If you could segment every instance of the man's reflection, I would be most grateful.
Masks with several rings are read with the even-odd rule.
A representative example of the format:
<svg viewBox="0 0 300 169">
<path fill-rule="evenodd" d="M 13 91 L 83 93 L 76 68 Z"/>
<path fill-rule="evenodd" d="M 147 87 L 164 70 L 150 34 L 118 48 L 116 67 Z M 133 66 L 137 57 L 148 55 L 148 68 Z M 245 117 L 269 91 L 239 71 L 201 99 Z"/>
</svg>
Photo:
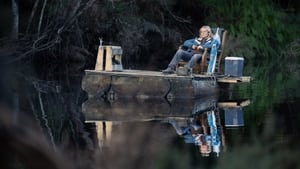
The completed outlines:
<svg viewBox="0 0 300 169">
<path fill-rule="evenodd" d="M 220 150 L 221 141 L 220 140 L 220 135 L 217 129 L 217 121 L 216 119 L 220 116 L 216 117 L 216 111 L 212 110 L 213 111 L 209 111 L 195 114 L 192 118 L 188 119 L 187 121 L 177 120 L 173 119 L 168 121 L 173 126 L 176 131 L 177 134 L 183 137 L 185 142 L 187 143 L 191 143 L 196 145 L 199 146 L 199 150 L 202 156 L 209 156 L 212 152 L 216 154 L 216 156 L 219 156 Z M 217 115 L 219 114 L 217 111 Z"/>
</svg>

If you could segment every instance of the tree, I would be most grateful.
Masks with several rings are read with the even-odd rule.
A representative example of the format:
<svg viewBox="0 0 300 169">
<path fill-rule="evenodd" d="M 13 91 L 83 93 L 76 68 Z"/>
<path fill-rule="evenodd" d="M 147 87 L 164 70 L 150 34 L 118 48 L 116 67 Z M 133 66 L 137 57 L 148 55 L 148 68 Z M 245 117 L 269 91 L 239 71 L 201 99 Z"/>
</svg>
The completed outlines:
<svg viewBox="0 0 300 169">
<path fill-rule="evenodd" d="M 13 25 L 12 30 L 11 37 L 13 40 L 17 40 L 18 39 L 19 29 L 19 0 L 12 0 L 12 7 L 13 21 Z"/>
</svg>

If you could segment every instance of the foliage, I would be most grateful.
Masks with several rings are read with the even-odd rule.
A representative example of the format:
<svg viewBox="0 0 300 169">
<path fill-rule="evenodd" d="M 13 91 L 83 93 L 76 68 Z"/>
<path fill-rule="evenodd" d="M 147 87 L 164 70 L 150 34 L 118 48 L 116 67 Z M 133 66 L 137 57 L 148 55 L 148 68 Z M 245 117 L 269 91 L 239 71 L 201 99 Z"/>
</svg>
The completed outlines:
<svg viewBox="0 0 300 169">
<path fill-rule="evenodd" d="M 208 0 L 206 4 L 211 9 L 209 15 L 206 19 L 209 24 L 215 26 L 220 26 L 228 29 L 231 37 L 230 37 L 227 48 L 227 55 L 243 56 L 255 65 L 268 63 L 276 58 L 280 55 L 287 44 L 291 43 L 299 32 L 297 20 L 295 17 L 293 20 L 291 16 L 298 14 L 293 14 L 285 13 L 270 0 L 257 1 L 253 0 L 238 1 L 232 0 L 229 1 L 225 0 Z M 232 46 L 229 44 L 233 41 L 234 45 Z M 263 60 L 267 62 L 260 62 Z"/>
<path fill-rule="evenodd" d="M 295 98 L 300 96 L 298 87 L 299 81 L 299 37 L 296 35 L 299 35 L 299 13 L 295 12 L 291 13 L 285 11 L 273 1 L 269 0 L 256 1 L 252 0 L 237 1 L 231 0 L 207 0 L 206 4 L 211 11 L 206 19 L 209 25 L 223 27 L 228 30 L 229 34 L 226 44 L 225 50 L 225 56 L 239 56 L 245 58 L 245 62 L 244 75 L 249 75 L 254 79 L 249 86 L 241 85 L 237 86 L 238 90 L 243 91 L 251 91 L 251 99 L 255 107 L 251 107 L 255 117 L 259 117 L 259 112 L 267 112 L 273 104 L 282 100 Z"/>
<path fill-rule="evenodd" d="M 251 168 L 263 169 L 268 168 L 300 168 L 297 158 L 300 152 L 294 152 L 291 150 L 284 150 L 282 145 L 277 145 L 271 141 L 264 144 L 256 142 L 256 143 L 249 145 L 243 145 L 239 147 L 239 148 L 225 154 L 223 158 L 221 158 L 220 162 L 216 169 L 220 168 L 225 169 Z M 248 164 L 254 164 L 252 165 L 246 165 Z"/>
<path fill-rule="evenodd" d="M 299 50 L 300 45 L 297 39 L 295 42 L 288 46 L 283 54 L 287 59 L 282 61 L 285 64 L 279 64 L 280 62 L 275 62 L 271 63 L 267 66 L 256 69 L 251 69 L 251 75 L 253 79 L 251 84 L 245 85 L 241 85 L 235 86 L 243 98 L 250 98 L 252 103 L 249 107 L 249 113 L 245 116 L 249 119 L 257 121 L 260 125 L 264 120 L 264 112 L 268 112 L 276 103 L 287 102 L 295 100 L 300 97 L 300 91 L 298 85 L 300 83 L 299 74 Z"/>
<path fill-rule="evenodd" d="M 288 46 L 283 54 L 287 59 L 281 61 L 285 64 L 280 64 L 281 59 L 277 62 L 273 62 L 268 65 L 269 66 L 261 67 L 258 69 L 251 69 L 251 75 L 253 79 L 250 85 L 240 85 L 237 87 L 240 93 L 242 93 L 242 97 L 249 97 L 250 94 L 252 102 L 255 107 L 252 107 L 252 112 L 258 115 L 259 112 L 266 112 L 272 107 L 274 103 L 278 103 L 287 100 L 293 100 L 300 97 L 300 91 L 298 85 L 300 83 L 299 74 L 300 70 L 299 63 L 299 53 L 300 45 L 297 39 L 295 42 Z"/>
<path fill-rule="evenodd" d="M 103 37 L 106 44 L 116 44 L 121 45 L 124 50 L 123 58 L 125 67 L 143 67 L 144 64 L 157 65 L 157 63 L 150 62 L 155 59 L 156 56 L 161 54 L 166 55 L 166 53 L 172 53 L 175 48 L 182 42 L 183 37 L 178 30 L 178 27 L 174 27 L 173 25 L 180 21 L 183 25 L 188 23 L 189 21 L 173 14 L 169 8 L 173 5 L 173 1 L 119 1 L 121 2 L 105 3 L 98 7 L 105 10 L 103 12 L 105 16 L 101 19 L 103 24 L 99 27 L 99 36 Z"/>
</svg>

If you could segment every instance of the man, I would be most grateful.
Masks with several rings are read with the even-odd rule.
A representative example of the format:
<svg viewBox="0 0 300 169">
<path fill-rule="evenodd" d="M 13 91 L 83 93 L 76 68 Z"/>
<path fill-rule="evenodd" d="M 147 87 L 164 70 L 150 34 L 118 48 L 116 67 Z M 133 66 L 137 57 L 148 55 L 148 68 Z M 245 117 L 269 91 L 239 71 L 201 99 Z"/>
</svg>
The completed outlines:
<svg viewBox="0 0 300 169">
<path fill-rule="evenodd" d="M 170 74 L 175 73 L 176 65 L 180 60 L 182 60 L 188 62 L 185 66 L 188 70 L 192 70 L 191 69 L 198 61 L 201 58 L 203 50 L 211 47 L 212 39 L 212 35 L 211 28 L 208 26 L 202 26 L 199 31 L 199 37 L 198 37 L 194 39 L 186 40 L 183 45 L 180 49 L 178 49 L 170 63 L 169 62 L 168 68 L 162 71 L 165 74 Z"/>
</svg>

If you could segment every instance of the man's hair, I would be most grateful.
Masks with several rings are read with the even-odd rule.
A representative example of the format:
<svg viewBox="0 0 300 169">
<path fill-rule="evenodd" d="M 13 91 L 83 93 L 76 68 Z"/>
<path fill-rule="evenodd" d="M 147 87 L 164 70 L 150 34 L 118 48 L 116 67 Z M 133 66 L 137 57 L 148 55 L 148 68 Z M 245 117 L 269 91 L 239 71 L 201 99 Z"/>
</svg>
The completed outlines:
<svg viewBox="0 0 300 169">
<path fill-rule="evenodd" d="M 211 30 L 210 26 L 206 25 L 202 26 L 199 30 L 199 31 L 203 28 L 207 30 L 208 32 L 208 36 L 211 37 L 213 36 Z"/>
</svg>

